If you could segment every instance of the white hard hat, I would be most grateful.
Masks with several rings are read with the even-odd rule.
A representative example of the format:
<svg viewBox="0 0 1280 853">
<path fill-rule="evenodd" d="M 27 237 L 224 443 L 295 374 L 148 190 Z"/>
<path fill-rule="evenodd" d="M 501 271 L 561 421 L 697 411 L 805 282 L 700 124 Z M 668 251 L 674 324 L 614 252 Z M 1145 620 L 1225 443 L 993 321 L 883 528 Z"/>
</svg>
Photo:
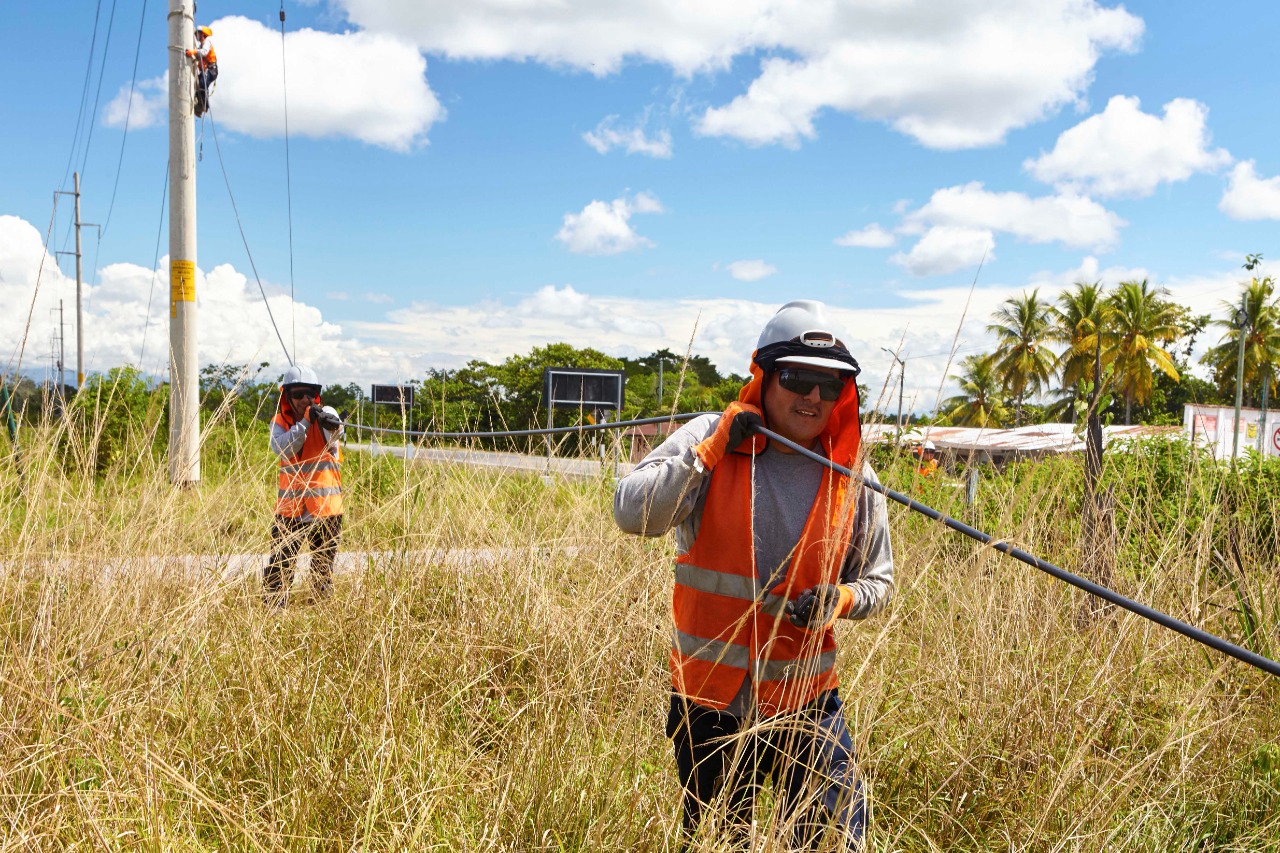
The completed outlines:
<svg viewBox="0 0 1280 853">
<path fill-rule="evenodd" d="M 312 386 L 319 392 L 321 386 L 318 376 L 314 370 L 304 365 L 296 364 L 288 368 L 285 372 L 281 382 L 281 389 L 294 385 Z"/>
<path fill-rule="evenodd" d="M 784 305 L 766 324 L 758 340 L 757 353 L 769 346 L 790 342 L 804 345 L 773 360 L 775 364 L 797 364 L 832 368 L 847 371 L 858 371 L 857 364 L 849 354 L 837 325 L 827 316 L 826 305 L 814 300 L 794 300 Z"/>
</svg>

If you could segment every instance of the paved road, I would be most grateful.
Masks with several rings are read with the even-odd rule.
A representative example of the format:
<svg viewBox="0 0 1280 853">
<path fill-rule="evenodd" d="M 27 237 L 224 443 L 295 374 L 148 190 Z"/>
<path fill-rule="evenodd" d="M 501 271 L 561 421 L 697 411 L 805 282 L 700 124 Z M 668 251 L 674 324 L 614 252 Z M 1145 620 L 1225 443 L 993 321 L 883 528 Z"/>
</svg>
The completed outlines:
<svg viewBox="0 0 1280 853">
<path fill-rule="evenodd" d="M 509 452 L 454 448 L 412 447 L 408 449 L 410 461 L 429 463 L 447 462 L 508 471 L 533 472 L 548 474 L 553 472 L 561 475 L 585 478 L 598 478 L 603 475 L 622 476 L 629 472 L 634 466 L 628 462 L 606 467 L 602 461 L 588 458 L 571 458 L 538 456 Z M 404 459 L 407 448 L 397 445 L 346 443 L 345 448 L 377 454 L 390 454 Z"/>
</svg>

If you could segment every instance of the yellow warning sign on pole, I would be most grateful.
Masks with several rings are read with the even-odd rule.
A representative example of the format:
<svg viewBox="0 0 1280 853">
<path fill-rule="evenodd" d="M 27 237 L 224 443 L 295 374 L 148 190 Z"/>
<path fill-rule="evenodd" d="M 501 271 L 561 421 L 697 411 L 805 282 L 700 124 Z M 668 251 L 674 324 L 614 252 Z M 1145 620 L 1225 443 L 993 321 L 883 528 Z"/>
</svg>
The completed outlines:
<svg viewBox="0 0 1280 853">
<path fill-rule="evenodd" d="M 187 260 L 174 260 L 170 262 L 171 288 L 171 316 L 176 313 L 176 303 L 181 302 L 195 302 L 195 262 Z"/>
</svg>

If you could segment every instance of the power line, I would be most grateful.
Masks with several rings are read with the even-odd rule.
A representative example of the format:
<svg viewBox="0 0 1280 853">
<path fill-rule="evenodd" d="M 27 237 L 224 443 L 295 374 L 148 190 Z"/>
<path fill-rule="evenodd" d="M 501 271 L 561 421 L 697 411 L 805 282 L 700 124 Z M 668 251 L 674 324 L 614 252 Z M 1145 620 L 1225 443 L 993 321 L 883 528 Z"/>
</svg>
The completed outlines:
<svg viewBox="0 0 1280 853">
<path fill-rule="evenodd" d="M 82 89 L 82 98 L 77 110 L 77 121 L 63 179 L 59 182 L 59 189 L 65 187 L 67 179 L 70 174 L 81 131 L 88 91 L 92 77 L 92 64 L 100 15 L 101 0 L 98 0 L 95 15 L 94 25 Z"/>
<path fill-rule="evenodd" d="M 129 96 L 126 108 L 126 114 L 116 171 L 108 212 L 100 233 L 105 236 L 112 215 L 122 169 L 123 156 L 128 135 L 132 104 L 136 83 L 138 66 L 147 6 L 147 0 L 143 0 L 133 69 L 130 86 Z"/>
<path fill-rule="evenodd" d="M 155 252 L 152 268 L 153 272 L 150 286 L 141 344 L 139 352 L 138 369 L 142 368 L 145 351 L 146 338 L 149 326 L 151 308 L 154 291 L 154 286 L 157 278 L 161 236 L 163 231 L 165 203 L 169 181 L 169 163 L 166 158 L 166 166 L 159 221 L 157 232 Z"/>
<path fill-rule="evenodd" d="M 294 262 L 292 232 L 291 193 L 291 175 L 287 97 L 287 72 L 284 25 L 286 16 L 283 1 L 281 0 L 279 15 L 281 38 L 282 68 L 282 92 L 284 104 L 284 117 L 285 131 L 284 138 L 286 158 L 286 173 L 288 240 L 290 272 L 291 318 L 291 328 L 294 351 L 297 352 L 296 325 L 296 300 L 294 282 Z"/>
</svg>

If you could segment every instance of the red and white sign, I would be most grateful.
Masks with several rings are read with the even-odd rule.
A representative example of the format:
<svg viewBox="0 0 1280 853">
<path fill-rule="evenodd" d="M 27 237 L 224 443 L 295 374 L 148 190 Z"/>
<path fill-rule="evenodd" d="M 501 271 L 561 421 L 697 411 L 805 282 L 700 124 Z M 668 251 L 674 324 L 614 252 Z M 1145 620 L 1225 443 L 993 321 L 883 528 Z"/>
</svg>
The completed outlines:
<svg viewBox="0 0 1280 853">
<path fill-rule="evenodd" d="M 1278 428 L 1273 432 L 1272 443 L 1273 447 L 1278 451 L 1280 451 L 1280 428 Z"/>
</svg>

